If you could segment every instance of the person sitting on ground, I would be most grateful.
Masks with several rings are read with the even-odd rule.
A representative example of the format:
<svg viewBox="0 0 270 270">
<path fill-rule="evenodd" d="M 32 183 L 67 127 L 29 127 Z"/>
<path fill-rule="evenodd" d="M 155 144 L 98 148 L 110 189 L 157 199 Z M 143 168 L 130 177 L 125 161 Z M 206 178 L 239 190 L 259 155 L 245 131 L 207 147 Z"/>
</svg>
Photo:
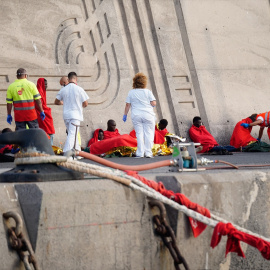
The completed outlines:
<svg viewBox="0 0 270 270">
<path fill-rule="evenodd" d="M 104 133 L 102 129 L 96 129 L 94 132 L 93 136 L 89 141 L 87 147 L 91 147 L 89 146 L 96 142 L 99 141 L 103 140 L 104 138 Z"/>
<path fill-rule="evenodd" d="M 220 154 L 227 154 L 232 151 L 236 151 L 235 147 L 229 146 L 220 146 L 215 139 L 206 129 L 204 125 L 202 125 L 201 117 L 197 116 L 193 118 L 193 124 L 191 128 L 189 130 L 189 134 L 192 141 L 196 143 L 200 143 L 203 148 L 199 153 L 204 153 L 208 152 Z"/>
<path fill-rule="evenodd" d="M 269 112 L 265 112 L 267 113 L 258 114 L 254 114 L 252 115 L 248 118 L 241 120 L 243 121 L 238 122 L 233 133 L 231 140 L 233 144 L 243 146 L 242 150 L 246 152 L 269 152 L 270 150 L 270 145 L 264 142 L 261 142 L 261 138 L 265 127 L 268 127 L 267 133 L 269 138 L 270 136 L 269 121 Z M 250 134 L 251 134 L 252 127 L 257 125 L 258 125 L 260 126 L 259 135 L 257 139 L 253 138 Z"/>
<path fill-rule="evenodd" d="M 266 127 L 268 128 L 267 131 L 269 139 L 270 139 L 270 110 L 269 112 L 265 112 L 260 114 L 257 114 L 256 119 L 256 120 L 251 123 L 243 123 L 240 125 L 246 128 L 252 127 L 258 125 L 260 126 L 259 135 L 257 140 L 259 140 L 260 141 L 262 137 L 265 126 Z"/>
<path fill-rule="evenodd" d="M 244 119 L 243 119 L 237 123 L 233 131 L 233 133 L 230 140 L 230 145 L 234 146 L 236 148 L 244 147 L 248 145 L 253 142 L 255 142 L 258 140 L 251 136 L 252 126 L 249 125 L 247 128 L 243 127 L 242 123 L 243 124 L 250 124 L 256 121 L 257 114 L 252 114 L 252 115 Z"/>
<path fill-rule="evenodd" d="M 120 136 L 120 134 L 116 128 L 116 122 L 113 120 L 108 120 L 107 125 L 107 130 L 104 131 L 104 140 L 115 137 Z"/>
<path fill-rule="evenodd" d="M 0 147 L 0 162 L 14 162 L 14 154 L 18 152 L 19 152 L 19 148 L 15 145 L 10 144 L 4 145 L 1 144 Z M 4 128 L 1 133 L 2 134 L 10 132 L 14 132 L 9 128 Z"/>
<path fill-rule="evenodd" d="M 55 132 L 51 110 L 52 109 L 47 106 L 46 94 L 47 86 L 47 80 L 43 78 L 39 78 L 37 82 L 37 88 L 39 92 L 41 97 L 41 101 L 44 112 L 46 116 L 46 117 L 43 122 L 41 118 L 38 118 L 39 129 L 40 128 L 42 129 L 49 135 L 50 139 L 51 145 L 53 145 L 53 140 Z M 39 108 L 37 105 L 38 104 L 35 104 L 35 108 L 38 115 L 40 113 Z"/>
</svg>

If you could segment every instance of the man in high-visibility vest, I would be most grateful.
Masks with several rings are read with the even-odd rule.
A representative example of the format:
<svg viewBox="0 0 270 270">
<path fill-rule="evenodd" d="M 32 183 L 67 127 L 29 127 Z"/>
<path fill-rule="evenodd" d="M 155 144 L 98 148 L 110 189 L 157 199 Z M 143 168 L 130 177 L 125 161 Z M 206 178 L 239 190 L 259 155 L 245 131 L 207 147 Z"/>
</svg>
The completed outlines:
<svg viewBox="0 0 270 270">
<path fill-rule="evenodd" d="M 7 104 L 7 121 L 10 125 L 13 120 L 11 114 L 12 108 L 14 105 L 14 113 L 16 128 L 15 130 L 26 129 L 26 123 L 29 128 L 39 128 L 37 117 L 37 114 L 35 108 L 35 103 L 37 104 L 41 119 L 44 121 L 45 117 L 46 117 L 43 109 L 42 104 L 40 99 L 41 97 L 37 89 L 35 84 L 27 80 L 28 75 L 25 69 L 21 68 L 17 70 L 17 80 L 10 84 L 7 90 L 6 100 Z"/>
</svg>

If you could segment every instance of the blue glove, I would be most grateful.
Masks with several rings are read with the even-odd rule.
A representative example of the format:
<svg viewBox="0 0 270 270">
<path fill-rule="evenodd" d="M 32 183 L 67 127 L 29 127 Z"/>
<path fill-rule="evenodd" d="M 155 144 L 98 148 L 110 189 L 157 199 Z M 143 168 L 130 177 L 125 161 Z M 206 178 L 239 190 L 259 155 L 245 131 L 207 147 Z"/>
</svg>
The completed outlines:
<svg viewBox="0 0 270 270">
<path fill-rule="evenodd" d="M 7 118 L 7 122 L 11 125 L 12 120 L 12 116 L 10 115 L 8 115 Z"/>
<path fill-rule="evenodd" d="M 127 115 L 123 115 L 123 120 L 125 123 L 127 119 Z"/>
<path fill-rule="evenodd" d="M 14 154 L 15 154 L 20 151 L 20 148 L 15 149 L 13 148 L 12 147 L 11 153 Z"/>
<path fill-rule="evenodd" d="M 45 116 L 46 117 L 44 112 L 42 112 L 41 111 L 40 116 L 43 122 L 45 120 Z"/>
<path fill-rule="evenodd" d="M 251 125 L 247 123 L 243 123 L 240 125 L 246 128 L 247 128 Z"/>
<path fill-rule="evenodd" d="M 256 138 L 258 139 L 256 140 L 260 142 L 262 140 L 260 138 Z"/>
</svg>

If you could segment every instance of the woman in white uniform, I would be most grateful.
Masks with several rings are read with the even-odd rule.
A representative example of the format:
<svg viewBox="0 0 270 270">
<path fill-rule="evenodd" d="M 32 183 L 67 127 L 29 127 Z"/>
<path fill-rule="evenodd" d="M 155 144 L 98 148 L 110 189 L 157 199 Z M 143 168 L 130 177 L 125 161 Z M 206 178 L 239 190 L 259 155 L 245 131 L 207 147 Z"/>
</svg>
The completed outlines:
<svg viewBox="0 0 270 270">
<path fill-rule="evenodd" d="M 139 158 L 145 157 L 149 158 L 153 157 L 152 152 L 152 148 L 154 143 L 155 123 L 155 114 L 152 108 L 156 106 L 156 100 L 152 92 L 148 89 L 146 89 L 147 81 L 147 76 L 142 73 L 137 73 L 133 79 L 133 89 L 129 91 L 126 101 L 125 111 L 124 112 L 123 121 L 125 122 L 130 108 L 131 106 L 131 117 L 136 134 L 137 140 L 137 146 L 136 157 Z"/>
</svg>

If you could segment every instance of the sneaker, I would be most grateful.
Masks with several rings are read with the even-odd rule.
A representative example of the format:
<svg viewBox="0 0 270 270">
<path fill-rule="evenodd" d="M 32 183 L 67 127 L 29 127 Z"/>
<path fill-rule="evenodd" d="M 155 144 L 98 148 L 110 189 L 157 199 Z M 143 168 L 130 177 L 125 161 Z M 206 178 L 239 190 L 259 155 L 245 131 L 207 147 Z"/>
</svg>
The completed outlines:
<svg viewBox="0 0 270 270">
<path fill-rule="evenodd" d="M 148 156 L 144 156 L 147 158 L 155 158 L 151 155 L 146 155 Z"/>
</svg>

